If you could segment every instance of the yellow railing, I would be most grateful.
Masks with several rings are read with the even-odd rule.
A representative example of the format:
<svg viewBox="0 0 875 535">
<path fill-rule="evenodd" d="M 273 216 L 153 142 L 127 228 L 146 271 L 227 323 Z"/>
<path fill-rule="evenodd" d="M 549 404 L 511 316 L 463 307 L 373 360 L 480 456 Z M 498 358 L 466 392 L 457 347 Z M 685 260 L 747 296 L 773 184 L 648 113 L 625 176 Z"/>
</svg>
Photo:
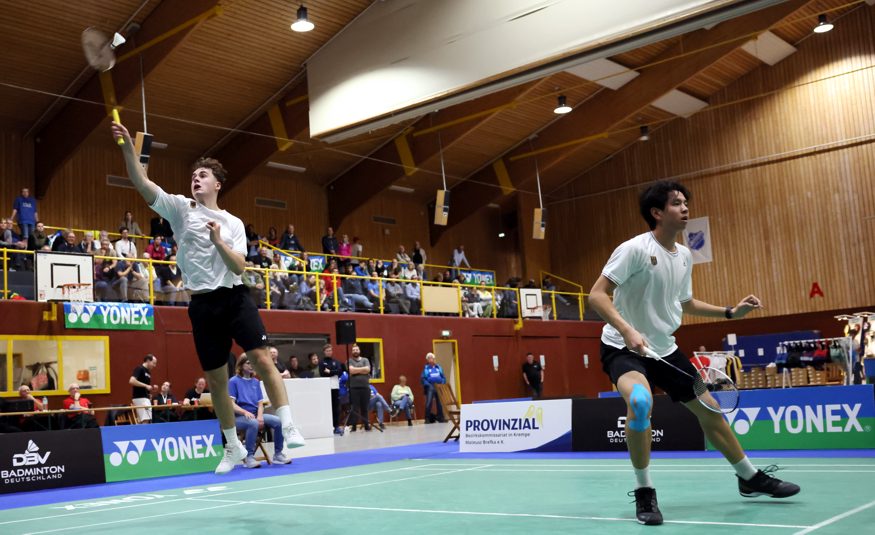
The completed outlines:
<svg viewBox="0 0 875 535">
<path fill-rule="evenodd" d="M 326 280 L 332 280 L 332 308 L 336 313 L 341 307 L 338 291 L 344 278 L 355 278 L 364 281 L 379 281 L 379 314 L 386 313 L 385 283 L 395 281 L 402 285 L 412 282 L 407 280 L 342 274 L 330 274 L 309 271 L 247 267 L 247 271 L 258 273 L 264 285 L 264 304 L 267 309 L 275 309 L 272 297 L 271 286 L 274 282 L 272 275 L 279 274 L 286 277 L 293 275 L 307 277 L 311 275 L 316 278 L 315 293 L 315 311 L 322 311 L 323 298 L 322 293 Z M 515 314 L 509 317 L 516 319 L 518 327 L 522 325 L 522 313 L 520 289 L 500 286 L 467 285 L 454 282 L 438 282 L 415 280 L 419 288 L 420 308 L 419 315 L 426 315 L 427 309 L 423 303 L 424 294 L 423 287 L 455 287 L 457 291 L 458 313 L 459 317 L 465 316 L 468 311 L 464 297 L 464 288 L 489 293 L 489 310 L 482 310 L 485 315 L 494 318 L 498 317 L 500 302 L 498 292 L 515 292 Z M 542 290 L 543 305 L 549 305 L 549 314 L 554 320 L 559 319 L 559 310 L 557 300 L 566 299 L 567 308 L 573 307 L 571 300 L 577 300 L 577 313 L 575 317 L 561 319 L 569 319 L 582 320 L 584 314 L 583 293 Z M 34 255 L 33 251 L 13 249 L 0 249 L 0 259 L 3 269 L 3 285 L 1 294 L 5 300 L 10 294 L 8 277 L 10 264 L 13 255 Z M 171 265 L 176 263 L 164 260 L 142 259 L 126 259 L 127 262 L 148 264 L 147 272 L 149 303 L 155 305 L 155 265 Z M 96 260 L 120 260 L 115 256 L 93 255 Z"/>
</svg>

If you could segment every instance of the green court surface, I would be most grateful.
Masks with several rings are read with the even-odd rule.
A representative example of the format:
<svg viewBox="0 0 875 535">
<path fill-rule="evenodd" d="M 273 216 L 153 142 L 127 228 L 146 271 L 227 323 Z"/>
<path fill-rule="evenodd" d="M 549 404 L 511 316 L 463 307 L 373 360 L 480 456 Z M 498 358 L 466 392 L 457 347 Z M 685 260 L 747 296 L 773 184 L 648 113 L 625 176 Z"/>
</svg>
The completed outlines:
<svg viewBox="0 0 875 535">
<path fill-rule="evenodd" d="M 633 475 L 627 460 L 482 460 L 466 458 L 453 460 L 414 459 L 291 475 L 225 482 L 217 477 L 213 486 L 185 488 L 6 510 L 0 515 L 0 534 L 75 533 L 79 534 L 232 533 L 260 534 L 275 533 L 321 534 L 378 533 L 500 533 L 624 533 L 793 534 L 862 534 L 875 532 L 875 459 L 834 458 L 754 459 L 759 466 L 775 461 L 783 469 L 776 475 L 802 485 L 802 493 L 786 500 L 740 498 L 732 469 L 721 459 L 655 459 L 650 467 L 666 523 L 660 527 L 640 526 L 634 520 L 634 506 L 626 493 L 632 489 Z"/>
</svg>

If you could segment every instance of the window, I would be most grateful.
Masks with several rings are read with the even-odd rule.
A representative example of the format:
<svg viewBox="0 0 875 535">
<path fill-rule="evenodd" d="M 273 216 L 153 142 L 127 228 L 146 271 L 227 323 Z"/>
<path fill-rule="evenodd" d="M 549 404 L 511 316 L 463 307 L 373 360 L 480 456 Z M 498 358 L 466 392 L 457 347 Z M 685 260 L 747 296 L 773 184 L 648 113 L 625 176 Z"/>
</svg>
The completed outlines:
<svg viewBox="0 0 875 535">
<path fill-rule="evenodd" d="M 0 336 L 0 396 L 16 396 L 19 386 L 23 384 L 28 384 L 35 395 L 65 395 L 67 387 L 70 383 L 77 382 L 82 390 L 91 393 L 109 393 L 109 339 L 105 336 L 65 336 L 61 337 L 41 336 Z"/>
<path fill-rule="evenodd" d="M 385 382 L 383 355 L 383 343 L 382 339 L 376 338 L 357 338 L 356 342 L 361 351 L 361 355 L 369 360 L 371 366 L 370 383 L 381 383 Z"/>
</svg>

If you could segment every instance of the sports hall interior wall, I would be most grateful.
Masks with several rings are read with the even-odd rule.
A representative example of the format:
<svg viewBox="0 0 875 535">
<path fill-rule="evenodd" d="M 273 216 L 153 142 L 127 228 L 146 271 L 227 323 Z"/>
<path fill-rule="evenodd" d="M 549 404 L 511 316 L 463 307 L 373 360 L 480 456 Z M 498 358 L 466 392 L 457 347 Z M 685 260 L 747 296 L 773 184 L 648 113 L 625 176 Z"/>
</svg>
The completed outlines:
<svg viewBox="0 0 875 535">
<path fill-rule="evenodd" d="M 763 64 L 711 98 L 709 107 L 688 119 L 676 119 L 663 127 L 654 126 L 648 142 L 638 142 L 588 171 L 552 196 L 561 200 L 548 204 L 553 271 L 572 274 L 589 288 L 616 245 L 648 228 L 636 210 L 639 185 L 659 178 L 678 178 L 692 191 L 691 218 L 709 216 L 714 262 L 697 265 L 694 271 L 694 297 L 720 305 L 734 304 L 750 292 L 762 297 L 765 307 L 760 316 L 777 316 L 850 307 L 865 308 L 875 302 L 875 283 L 871 265 L 875 254 L 875 103 L 871 97 L 875 92 L 875 10 L 858 8 L 838 22 L 834 32 L 812 36 L 799 44 L 797 52 L 772 67 Z M 777 90 L 774 94 L 721 108 L 717 105 Z M 823 296 L 808 297 L 814 281 L 823 289 Z M 857 69 L 863 70 L 816 83 L 802 84 Z M 713 321 L 687 317 L 684 322 Z"/>
</svg>

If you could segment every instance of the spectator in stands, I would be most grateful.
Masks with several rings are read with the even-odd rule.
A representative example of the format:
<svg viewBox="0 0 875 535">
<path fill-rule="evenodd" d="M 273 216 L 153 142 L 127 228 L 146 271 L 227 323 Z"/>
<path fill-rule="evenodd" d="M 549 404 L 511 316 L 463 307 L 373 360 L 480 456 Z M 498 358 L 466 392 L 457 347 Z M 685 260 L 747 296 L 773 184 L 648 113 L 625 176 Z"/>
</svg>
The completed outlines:
<svg viewBox="0 0 875 535">
<path fill-rule="evenodd" d="M 297 279 L 293 276 L 289 276 L 278 268 L 278 264 L 271 264 L 270 268 L 269 283 L 271 302 L 271 308 L 276 309 L 293 309 L 296 305 L 298 301 L 298 294 Z"/>
<path fill-rule="evenodd" d="M 123 218 L 119 226 L 120 228 L 122 227 L 126 228 L 131 235 L 138 236 L 142 236 L 143 234 L 138 224 L 134 219 L 131 211 L 126 211 L 123 216 Z"/>
<path fill-rule="evenodd" d="M 164 407 L 156 410 L 154 416 L 154 422 L 172 422 L 178 420 L 177 414 L 169 406 L 178 404 L 177 400 L 171 391 L 171 383 L 168 381 L 164 381 L 161 386 L 160 392 L 152 399 L 153 405 Z"/>
<path fill-rule="evenodd" d="M 350 261 L 354 266 L 358 266 L 363 255 L 363 246 L 360 241 L 360 238 L 356 236 L 352 237 L 351 256 L 352 257 Z"/>
<path fill-rule="evenodd" d="M 43 406 L 42 402 L 34 397 L 31 390 L 30 386 L 26 384 L 22 384 L 19 388 L 19 399 L 33 401 L 34 405 L 34 411 L 40 411 L 47 410 L 47 408 Z"/>
<path fill-rule="evenodd" d="M 407 264 L 402 266 L 400 276 L 402 279 L 409 280 L 416 276 L 420 275 L 414 264 L 411 262 Z"/>
<path fill-rule="evenodd" d="M 44 224 L 41 222 L 37 222 L 34 231 L 32 232 L 27 240 L 27 249 L 33 251 L 42 250 L 44 246 L 49 243 L 48 235 L 46 234 Z"/>
<path fill-rule="evenodd" d="M 338 254 L 339 246 L 337 238 L 334 233 L 333 227 L 328 227 L 326 235 L 322 237 L 322 253 L 329 255 L 334 255 Z"/>
<path fill-rule="evenodd" d="M 346 296 L 341 286 L 342 282 L 336 263 L 332 260 L 331 266 L 331 276 L 327 277 L 323 277 L 322 292 L 322 306 L 323 310 L 335 310 L 335 286 L 336 288 L 336 296 L 338 304 L 337 311 L 348 311 L 353 309 L 350 301 Z"/>
<path fill-rule="evenodd" d="M 160 235 L 165 238 L 166 241 L 172 243 L 173 241 L 173 231 L 168 221 L 160 216 L 158 216 L 151 219 L 150 224 L 150 235 L 154 237 Z"/>
<path fill-rule="evenodd" d="M 282 378 L 284 379 L 291 378 L 290 373 L 285 366 L 279 359 L 279 353 L 277 348 L 272 345 L 268 345 L 267 348 L 274 365 Z"/>
<path fill-rule="evenodd" d="M 408 282 L 404 285 L 405 289 L 405 297 L 409 300 L 411 312 L 415 314 L 419 313 L 421 302 L 421 291 L 418 279 L 418 275 L 413 274 Z"/>
<path fill-rule="evenodd" d="M 132 386 L 132 404 L 136 409 L 137 420 L 141 423 L 151 423 L 152 417 L 151 402 L 149 398 L 151 390 L 151 372 L 158 364 L 157 357 L 151 354 L 144 355 L 142 364 L 136 367 L 133 371 L 128 383 Z"/>
<path fill-rule="evenodd" d="M 466 317 L 481 317 L 484 315 L 484 311 L 478 291 L 476 288 L 469 286 L 464 286 L 462 292 L 462 298 Z"/>
<path fill-rule="evenodd" d="M 99 241 L 95 240 L 92 232 L 86 231 L 83 236 L 83 240 L 79 243 L 77 252 L 80 252 L 85 254 L 94 255 L 99 251 L 101 245 Z"/>
<path fill-rule="evenodd" d="M 119 231 L 121 238 L 115 242 L 115 251 L 120 256 L 125 255 L 132 258 L 136 258 L 138 256 L 136 247 L 133 241 L 129 237 L 129 233 L 128 229 L 120 226 Z"/>
<path fill-rule="evenodd" d="M 251 261 L 245 263 L 246 269 L 241 277 L 244 285 L 248 288 L 255 303 L 258 308 L 264 308 L 265 304 L 265 297 L 266 297 L 264 280 L 261 274 L 253 269 L 255 267 Z"/>
<path fill-rule="evenodd" d="M 493 314 L 493 308 L 498 305 L 493 303 L 493 292 L 486 286 L 485 282 L 481 282 L 480 286 L 477 291 L 483 313 L 482 314 L 483 317 L 491 317 Z"/>
<path fill-rule="evenodd" d="M 429 351 L 426 356 L 426 364 L 421 375 L 421 383 L 424 389 L 426 398 L 425 407 L 425 420 L 427 424 L 436 422 L 444 422 L 443 408 L 437 395 L 435 385 L 446 383 L 446 378 L 443 370 L 441 366 L 435 362 L 435 355 Z M 436 408 L 436 414 L 431 413 L 432 400 Z"/>
<path fill-rule="evenodd" d="M 555 285 L 550 276 L 545 276 L 542 282 L 542 290 L 549 292 L 556 292 L 557 290 Z M 565 305 L 570 305 L 569 300 L 563 295 L 559 293 L 555 294 L 556 300 Z M 546 300 L 548 296 L 545 296 L 545 302 Z"/>
<path fill-rule="evenodd" d="M 183 400 L 183 405 L 185 406 L 198 404 L 196 402 L 200 400 L 202 393 L 211 393 L 207 387 L 205 378 L 201 377 L 196 380 L 195 386 L 187 391 Z"/>
<path fill-rule="evenodd" d="M 310 374 L 309 370 L 302 367 L 299 362 L 299 358 L 295 355 L 290 355 L 288 362 L 288 368 L 287 368 L 290 378 L 310 378 Z"/>
<path fill-rule="evenodd" d="M 385 284 L 386 302 L 392 304 L 397 304 L 403 314 L 410 314 L 410 300 L 407 298 L 405 290 L 396 273 L 391 273 L 389 277 L 391 279 Z"/>
<path fill-rule="evenodd" d="M 460 267 L 464 264 L 468 269 L 472 269 L 465 254 L 464 245 L 459 245 L 453 252 L 452 262 L 451 265 L 455 267 Z"/>
<path fill-rule="evenodd" d="M 379 427 L 381 430 L 385 429 L 384 422 L 384 412 L 391 412 L 391 408 L 384 398 L 373 385 L 369 385 L 370 396 L 368 406 L 368 413 L 375 410 L 377 414 L 377 419 Z"/>
<path fill-rule="evenodd" d="M 414 400 L 414 396 L 412 390 L 407 384 L 407 377 L 402 374 L 399 378 L 399 383 L 394 386 L 390 395 L 392 402 L 392 417 L 396 416 L 400 411 L 404 411 L 409 426 L 412 426 L 412 415 L 411 410 Z"/>
<path fill-rule="evenodd" d="M 331 382 L 332 419 L 335 434 L 342 435 L 342 430 L 339 426 L 340 414 L 339 383 L 340 376 L 346 372 L 344 365 L 333 359 L 333 348 L 330 343 L 323 346 L 323 358 L 320 364 L 320 377 L 329 377 Z"/>
<path fill-rule="evenodd" d="M 321 376 L 320 369 L 320 359 L 318 353 L 314 352 L 310 352 L 307 357 L 307 365 L 305 369 L 309 372 L 309 378 L 317 378 Z"/>
<path fill-rule="evenodd" d="M 183 286 L 182 274 L 175 262 L 176 262 L 176 256 L 172 255 L 167 259 L 174 264 L 159 264 L 156 270 L 160 283 L 160 291 L 165 294 L 165 300 L 168 305 L 173 305 L 178 303 L 183 304 L 187 303 L 189 299 L 188 295 Z"/>
<path fill-rule="evenodd" d="M 295 233 L 295 225 L 289 224 L 280 241 L 279 248 L 284 250 L 297 251 L 304 251 L 304 249 Z"/>
<path fill-rule="evenodd" d="M 146 252 L 149 253 L 151 259 L 160 261 L 166 259 L 167 251 L 164 241 L 164 237 L 160 234 L 155 236 L 151 243 L 146 248 Z"/>
<path fill-rule="evenodd" d="M 407 253 L 405 248 L 403 245 L 399 245 L 398 250 L 395 256 L 395 260 L 400 264 L 405 265 L 410 264 L 412 261 L 410 257 Z"/>
<path fill-rule="evenodd" d="M 36 199 L 30 197 L 29 188 L 22 188 L 19 196 L 14 200 L 12 214 L 10 217 L 10 222 L 15 222 L 17 214 L 18 225 L 22 241 L 26 243 L 35 226 L 38 219 L 37 203 Z"/>
<path fill-rule="evenodd" d="M 132 269 L 130 273 L 128 286 L 131 300 L 142 302 L 147 302 L 149 299 L 149 292 L 150 274 L 153 284 L 157 279 L 149 261 L 149 253 L 144 251 L 143 256 L 144 262 L 132 262 Z"/>
<path fill-rule="evenodd" d="M 341 257 L 340 260 L 341 265 L 344 266 L 350 262 L 350 258 L 352 246 L 350 242 L 347 234 L 343 234 L 340 242 L 338 246 L 338 255 Z"/>
<path fill-rule="evenodd" d="M 13 231 L 13 223 L 11 219 L 3 218 L 0 222 L 0 248 L 15 249 L 25 250 L 27 247 L 27 241 L 21 239 L 21 237 Z M 23 255 L 19 254 L 13 254 L 11 270 L 20 270 L 24 269 L 26 263 Z"/>
<path fill-rule="evenodd" d="M 246 468 L 256 468 L 261 466 L 260 462 L 255 459 L 256 440 L 259 431 L 266 427 L 271 429 L 274 439 L 274 455 L 272 460 L 273 464 L 288 464 L 292 461 L 283 452 L 285 445 L 280 418 L 271 414 L 264 414 L 264 403 L 261 385 L 259 380 L 253 377 L 253 369 L 248 357 L 244 356 L 238 360 L 236 367 L 236 375 L 230 379 L 228 386 L 229 395 L 233 402 L 237 430 L 245 433 L 245 446 L 248 454 L 243 463 Z"/>
<path fill-rule="evenodd" d="M 397 259 L 392 259 L 391 263 L 388 267 L 386 271 L 386 278 L 393 274 L 400 276 L 401 272 L 401 268 L 400 264 Z"/>
<path fill-rule="evenodd" d="M 296 309 L 301 310 L 316 310 L 317 292 L 319 291 L 317 286 L 318 282 L 315 275 L 310 275 L 300 281 L 298 285 L 298 293 Z"/>
<path fill-rule="evenodd" d="M 19 400 L 28 400 L 33 402 L 33 411 L 37 412 L 49 409 L 41 403 L 41 401 L 33 396 L 29 385 L 24 384 L 19 387 Z M 23 415 L 19 417 L 17 423 L 10 418 L 9 423 L 14 423 L 20 431 L 38 431 L 42 429 L 41 425 L 34 422 L 32 416 L 28 415 Z M 18 432 L 11 429 L 3 431 L 1 425 L 0 426 L 0 433 L 9 432 Z M 2 424 L 4 419 L 0 417 L 0 425 Z"/>
<path fill-rule="evenodd" d="M 519 278 L 513 277 L 507 280 L 506 285 L 508 289 L 501 291 L 501 299 L 499 305 L 498 317 L 511 318 L 518 316 L 518 308 L 517 293 L 514 289 L 519 287 Z"/>
<path fill-rule="evenodd" d="M 273 247 L 277 247 L 279 244 L 280 238 L 277 230 L 275 226 L 270 226 L 266 239 L 267 243 Z"/>
<path fill-rule="evenodd" d="M 371 278 L 367 280 L 365 289 L 367 298 L 376 306 L 381 302 L 382 289 L 382 285 L 377 272 L 373 271 L 371 274 Z"/>
<path fill-rule="evenodd" d="M 535 362 L 533 353 L 529 352 L 526 356 L 526 361 L 522 366 L 523 377 L 529 390 L 533 399 L 541 399 L 544 379 L 544 371 L 539 362 Z"/>
<path fill-rule="evenodd" d="M 365 290 L 362 285 L 363 279 L 357 278 L 355 275 L 352 264 L 346 264 L 346 273 L 349 277 L 344 278 L 342 284 L 342 288 L 345 296 L 352 306 L 353 310 L 358 306 L 362 307 L 368 311 L 372 311 L 374 305 L 365 294 Z"/>
<path fill-rule="evenodd" d="M 79 412 L 71 412 L 66 414 L 68 428 L 98 428 L 99 426 L 94 416 L 94 411 L 88 410 L 92 406 L 91 402 L 80 394 L 80 388 L 77 383 L 73 383 L 68 386 L 69 397 L 63 401 L 63 406 L 65 410 Z"/>
<path fill-rule="evenodd" d="M 133 264 L 128 261 L 126 257 L 123 254 L 120 259 L 116 262 L 115 269 L 115 276 L 112 281 L 111 285 L 116 294 L 118 301 L 124 302 L 128 302 L 128 289 L 130 281 Z"/>
<path fill-rule="evenodd" d="M 246 260 L 256 263 L 259 253 L 259 243 L 260 237 L 254 229 L 254 226 L 250 223 L 245 226 L 245 235 L 247 243 L 247 251 Z"/>
<path fill-rule="evenodd" d="M 436 282 L 441 283 L 445 282 L 444 278 L 444 274 L 440 272 L 438 272 L 435 276 L 432 282 Z"/>
<path fill-rule="evenodd" d="M 271 251 L 266 247 L 259 248 L 259 252 L 258 256 L 254 262 L 254 266 L 264 268 L 269 268 L 273 261 Z"/>
<path fill-rule="evenodd" d="M 57 252 L 80 252 L 76 243 L 76 234 L 70 229 L 63 231 L 63 239 L 59 238 L 55 239 L 52 245 L 52 251 Z"/>
<path fill-rule="evenodd" d="M 364 420 L 363 424 L 366 431 L 370 431 L 371 427 L 368 419 L 370 394 L 369 389 L 369 381 L 371 369 L 370 361 L 362 356 L 360 348 L 357 344 L 352 344 L 351 351 L 351 355 L 349 359 L 349 390 L 351 409 L 351 415 L 350 419 L 351 427 L 351 431 L 355 432 L 360 418 Z"/>
<path fill-rule="evenodd" d="M 425 277 L 423 277 L 424 269 L 424 265 L 427 261 L 427 256 L 425 251 L 422 247 L 419 241 L 416 241 L 411 252 L 411 259 L 419 273 L 421 279 Z"/>
</svg>

